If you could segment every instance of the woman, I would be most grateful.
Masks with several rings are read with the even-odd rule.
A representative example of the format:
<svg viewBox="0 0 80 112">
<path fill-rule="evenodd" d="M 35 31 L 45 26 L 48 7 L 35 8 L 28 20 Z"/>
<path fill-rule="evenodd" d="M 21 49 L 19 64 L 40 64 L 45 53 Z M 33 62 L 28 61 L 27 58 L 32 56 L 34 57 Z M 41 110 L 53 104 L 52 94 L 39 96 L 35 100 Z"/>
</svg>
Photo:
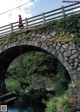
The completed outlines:
<svg viewBox="0 0 80 112">
<path fill-rule="evenodd" d="M 23 26 L 22 19 L 21 15 L 19 15 L 19 29 L 23 29 Z"/>
</svg>

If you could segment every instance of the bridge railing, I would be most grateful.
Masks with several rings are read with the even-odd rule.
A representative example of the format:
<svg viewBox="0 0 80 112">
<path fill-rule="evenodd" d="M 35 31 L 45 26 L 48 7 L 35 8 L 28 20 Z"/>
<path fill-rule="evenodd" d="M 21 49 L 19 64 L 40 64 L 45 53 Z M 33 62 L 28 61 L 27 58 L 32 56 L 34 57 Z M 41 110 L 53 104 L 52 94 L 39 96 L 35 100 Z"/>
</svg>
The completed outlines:
<svg viewBox="0 0 80 112">
<path fill-rule="evenodd" d="M 42 24 L 46 22 L 53 21 L 51 20 L 58 19 L 63 18 L 63 17 L 72 15 L 78 13 L 80 13 L 80 4 L 79 3 L 73 4 L 67 6 L 63 6 L 60 8 L 44 13 L 43 11 L 43 13 L 29 18 L 25 18 L 23 21 L 24 29 L 27 28 L 33 27 L 37 25 Z M 18 21 L 17 22 L 11 23 L 7 25 L 0 27 L 0 37 L 4 37 L 3 36 L 12 32 L 19 31 L 18 24 L 19 24 Z"/>
</svg>

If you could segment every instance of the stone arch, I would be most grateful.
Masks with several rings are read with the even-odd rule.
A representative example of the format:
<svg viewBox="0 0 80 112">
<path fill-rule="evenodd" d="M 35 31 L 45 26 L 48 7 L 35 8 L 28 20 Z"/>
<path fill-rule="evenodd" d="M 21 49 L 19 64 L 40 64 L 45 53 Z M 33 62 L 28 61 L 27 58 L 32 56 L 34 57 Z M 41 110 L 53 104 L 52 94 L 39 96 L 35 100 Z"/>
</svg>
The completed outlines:
<svg viewBox="0 0 80 112">
<path fill-rule="evenodd" d="M 80 51 L 76 48 L 75 44 L 70 41 L 66 42 L 61 41 L 59 42 L 51 42 L 50 39 L 56 38 L 50 34 L 54 34 L 54 30 L 53 32 L 48 34 L 47 36 L 45 32 L 44 34 L 44 31 L 36 32 L 30 31 L 30 33 L 29 31 L 27 35 L 27 32 L 23 32 L 18 34 L 15 34 L 16 38 L 19 39 L 19 38 L 22 40 L 15 40 L 15 42 L 12 38 L 10 42 L 5 43 L 4 41 L 5 44 L 2 43 L 0 47 L 0 66 L 2 67 L 0 71 L 0 77 L 1 77 L 5 78 L 4 74 L 5 74 L 7 68 L 13 59 L 17 57 L 13 56 L 15 57 L 11 58 L 11 54 L 8 53 L 12 52 L 12 54 L 17 54 L 17 56 L 20 55 L 16 53 L 20 53 L 20 48 L 21 50 L 23 45 L 24 47 L 22 48 L 26 49 L 21 53 L 27 52 L 31 50 L 33 49 L 31 48 L 35 48 L 32 50 L 36 50 L 52 54 L 53 55 L 64 65 L 70 76 L 72 81 L 76 81 L 79 77 L 80 71 Z M 9 62 L 8 64 L 8 60 L 5 58 L 10 58 Z M 7 38 L 10 38 L 12 34 Z M 0 82 L 2 82 L 2 78 L 1 78 Z M 27 50 L 26 48 L 25 46 L 27 46 Z M 9 51 L 11 52 L 6 52 Z M 3 59 L 4 58 L 6 59 Z"/>
<path fill-rule="evenodd" d="M 2 87 L 3 88 L 5 88 L 5 82 L 4 84 L 5 76 L 6 72 L 8 67 L 13 60 L 20 55 L 25 53 L 28 52 L 33 51 L 37 51 L 44 52 L 48 54 L 55 55 L 48 51 L 50 49 L 44 49 L 37 46 L 29 45 L 24 45 L 23 43 L 23 46 L 21 42 L 21 45 L 12 46 L 4 50 L 0 55 L 0 67 L 1 65 L 0 74 L 0 87 L 1 85 L 0 89 L 1 88 L 0 92 L 4 93 L 5 90 L 5 89 L 3 89 L 4 91 L 2 91 Z"/>
<path fill-rule="evenodd" d="M 25 33 L 25 37 L 24 39 L 19 41 L 20 40 L 14 41 L 16 42 L 7 43 L 7 45 L 2 45 L 0 50 L 1 54 L 6 50 L 10 48 L 14 48 L 17 47 L 26 45 L 28 46 L 32 46 L 39 49 L 35 49 L 37 50 L 41 50 L 45 52 L 49 53 L 53 55 L 64 65 L 70 76 L 73 81 L 76 80 L 77 80 L 78 76 L 80 72 L 80 66 L 79 68 L 80 64 L 79 65 L 80 61 L 80 53 L 78 49 L 76 47 L 74 43 L 70 42 L 49 42 L 49 39 L 51 39 L 55 37 L 51 37 L 51 34 L 54 34 L 54 30 L 52 33 L 49 33 L 47 36 L 43 31 L 41 32 L 42 31 L 38 32 L 32 31 L 32 32 L 30 31 L 28 35 L 30 36 L 28 37 L 27 38 L 27 33 Z M 22 34 L 16 34 L 16 38 L 22 37 L 21 38 L 24 36 L 24 31 Z"/>
<path fill-rule="evenodd" d="M 3 61 L 5 66 L 6 66 L 5 69 L 6 70 L 11 62 L 17 57 L 22 54 L 27 53 L 25 52 L 35 51 L 39 51 L 44 52 L 51 55 L 55 56 L 55 58 L 57 58 L 65 67 L 66 69 L 66 67 L 63 63 L 64 59 L 60 52 L 57 50 L 51 48 L 51 46 L 46 47 L 48 46 L 43 47 L 45 48 L 33 45 L 29 44 L 31 45 L 24 45 L 24 42 L 22 46 L 22 42 L 21 44 L 17 46 L 16 44 L 16 46 L 12 46 L 6 49 L 1 53 L 1 57 L 5 58 L 5 60 L 1 58 L 1 62 L 3 65 Z M 9 60 L 6 59 L 10 58 L 9 59 Z"/>
<path fill-rule="evenodd" d="M 13 55 L 11 56 L 11 60 L 8 61 L 7 59 L 8 63 L 8 64 L 5 69 L 7 69 L 4 71 L 6 71 L 12 61 L 19 56 L 27 52 L 33 51 L 37 51 L 40 52 L 38 51 L 43 52 L 54 56 L 54 54 L 50 54 L 52 53 L 44 49 L 40 48 L 36 46 L 37 47 L 30 45 L 24 45 L 18 46 L 20 45 L 13 47 L 12 47 L 4 51 L 2 51 L 4 52 L 2 53 L 7 52 L 9 53 L 7 57 L 7 55 L 5 56 L 8 60 L 9 55 Z M 8 52 L 9 50 L 11 52 Z M 59 58 L 58 60 L 60 61 Z M 48 50 L 49 50 L 49 49 L 48 48 Z M 6 54 L 8 53 L 5 53 Z M 56 55 L 55 56 L 56 58 Z M 4 75 L 5 75 L 5 74 L 4 73 Z M 70 79 L 71 79 L 71 78 L 70 77 Z"/>
</svg>

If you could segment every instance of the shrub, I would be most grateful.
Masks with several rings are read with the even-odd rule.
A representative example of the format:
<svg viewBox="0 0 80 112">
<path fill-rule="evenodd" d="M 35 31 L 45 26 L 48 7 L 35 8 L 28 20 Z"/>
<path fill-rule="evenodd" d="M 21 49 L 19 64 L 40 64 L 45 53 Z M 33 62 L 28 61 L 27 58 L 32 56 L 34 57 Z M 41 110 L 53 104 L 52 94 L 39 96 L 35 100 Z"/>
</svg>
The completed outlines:
<svg viewBox="0 0 80 112">
<path fill-rule="evenodd" d="M 19 81 L 15 80 L 11 78 L 9 78 L 5 81 L 6 85 L 6 88 L 8 92 L 17 91 L 19 91 L 21 89 L 20 86 L 20 85 Z"/>
</svg>

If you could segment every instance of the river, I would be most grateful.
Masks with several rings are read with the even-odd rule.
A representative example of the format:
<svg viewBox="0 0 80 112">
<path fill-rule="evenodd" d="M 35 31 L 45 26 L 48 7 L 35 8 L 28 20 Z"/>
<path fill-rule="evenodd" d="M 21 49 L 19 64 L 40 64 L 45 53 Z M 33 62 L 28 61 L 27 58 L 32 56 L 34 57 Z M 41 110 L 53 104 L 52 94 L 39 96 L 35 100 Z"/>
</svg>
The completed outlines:
<svg viewBox="0 0 80 112">
<path fill-rule="evenodd" d="M 9 112 L 33 112 L 33 110 L 29 107 L 25 109 L 15 108 L 10 108 L 9 106 L 8 111 Z"/>
<path fill-rule="evenodd" d="M 11 102 L 8 106 L 7 104 L 8 110 L 8 112 L 44 112 L 45 108 L 45 106 L 42 102 L 42 101 L 38 99 L 39 100 L 34 100 L 36 99 L 32 100 L 32 99 L 28 97 L 24 94 L 25 95 L 20 95 L 18 98 L 18 100 L 14 101 L 15 102 L 11 104 Z M 26 99 L 26 97 L 27 97 L 27 98 Z"/>
</svg>

